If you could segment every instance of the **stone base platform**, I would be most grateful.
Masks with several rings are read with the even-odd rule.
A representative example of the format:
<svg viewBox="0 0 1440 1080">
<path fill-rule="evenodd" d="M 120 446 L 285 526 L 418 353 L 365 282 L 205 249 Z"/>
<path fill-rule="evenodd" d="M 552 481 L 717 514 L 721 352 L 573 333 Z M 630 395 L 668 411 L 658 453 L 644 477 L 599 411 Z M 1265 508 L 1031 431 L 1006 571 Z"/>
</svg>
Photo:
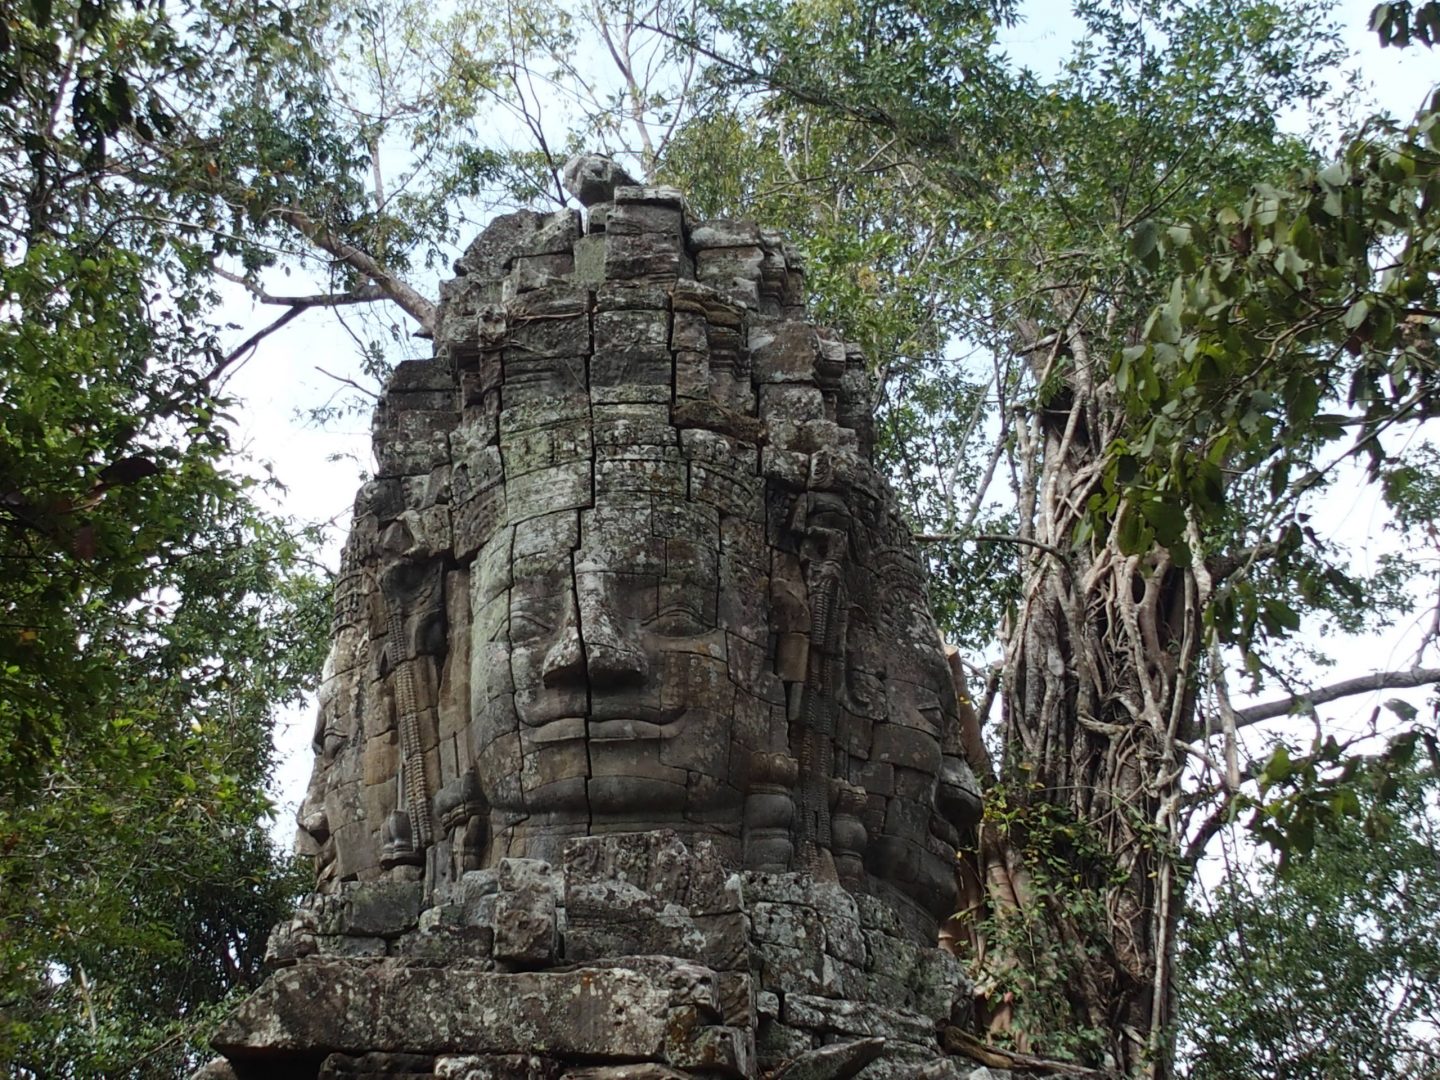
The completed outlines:
<svg viewBox="0 0 1440 1080">
<path fill-rule="evenodd" d="M 398 1076 L 413 1080 L 658 1080 L 681 1077 L 799 1080 L 961 1080 L 972 1076 L 973 1062 L 944 1056 L 938 1026 L 966 1019 L 971 989 L 957 961 L 942 950 L 912 942 L 886 902 L 807 875 L 727 871 L 706 840 L 685 844 L 671 831 L 576 838 L 567 847 L 560 865 L 514 858 L 430 891 L 419 881 L 344 882 L 336 893 L 313 895 L 271 941 L 269 980 L 225 1021 L 212 1042 L 225 1059 L 200 1074 L 260 1080 Z"/>
</svg>

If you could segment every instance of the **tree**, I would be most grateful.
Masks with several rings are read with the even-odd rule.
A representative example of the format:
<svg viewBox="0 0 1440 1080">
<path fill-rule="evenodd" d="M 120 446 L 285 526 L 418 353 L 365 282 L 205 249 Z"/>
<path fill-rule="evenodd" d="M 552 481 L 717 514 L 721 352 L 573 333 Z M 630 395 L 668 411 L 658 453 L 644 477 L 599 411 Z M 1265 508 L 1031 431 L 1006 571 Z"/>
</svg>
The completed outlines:
<svg viewBox="0 0 1440 1080">
<path fill-rule="evenodd" d="M 1315 163 L 1309 146 L 1278 131 L 1275 104 L 1319 101 L 1339 48 L 1321 7 L 1309 2 L 1078 4 L 1091 40 L 1051 79 L 1015 67 L 994 44 L 1013 7 L 1002 2 L 839 0 L 728 6 L 462 7 L 438 22 L 415 5 L 385 1 L 316 9 L 300 3 L 220 17 L 200 8 L 143 20 L 121 5 L 36 10 L 9 28 L 26 46 L 5 54 L 13 169 L 11 293 L 41 337 L 27 382 L 44 389 L 49 357 L 70 356 L 119 408 L 43 428 L 32 420 L 75 395 L 44 395 L 20 414 L 62 453 L 13 470 L 20 510 L 51 560 L 92 560 L 117 582 L 96 611 L 145 613 L 135 573 L 166 564 L 169 539 L 131 543 L 156 494 L 190 494 L 183 522 L 203 520 L 201 496 L 229 497 L 214 387 L 248 349 L 307 310 L 392 302 L 426 333 L 435 305 L 415 283 L 490 198 L 559 198 L 556 167 L 581 136 L 546 121 L 540 73 L 591 25 L 620 75 L 611 92 L 562 63 L 555 83 L 576 98 L 580 131 L 632 131 L 644 172 L 683 180 L 708 212 L 752 212 L 809 239 L 820 314 L 865 342 L 877 364 L 889 453 L 915 520 L 932 540 L 954 628 L 1004 647 L 974 704 L 981 720 L 998 704 L 994 760 L 975 752 L 991 783 L 987 819 L 970 858 L 964 919 L 991 1034 L 1027 1048 L 1159 1075 L 1168 1069 L 1172 961 L 1187 871 L 1227 816 L 1250 804 L 1274 839 L 1300 846 L 1355 775 L 1347 746 L 1323 740 L 1243 760 L 1243 722 L 1341 696 L 1296 683 L 1292 632 L 1307 621 L 1354 627 L 1398 609 L 1409 565 L 1359 583 L 1304 517 L 1347 449 L 1329 433 L 1358 430 L 1375 475 L 1402 508 L 1428 499 L 1422 456 L 1399 460 L 1383 432 L 1428 416 L 1430 297 L 1423 242 L 1413 256 L 1418 285 L 1353 285 L 1359 270 L 1423 232 L 1429 190 L 1386 177 L 1417 155 L 1356 152 L 1352 178 L 1331 186 L 1359 239 L 1328 240 L 1292 171 Z M 234 280 L 283 314 L 227 353 L 206 321 L 215 279 Z M 1287 230 L 1303 215 L 1315 236 L 1285 232 L 1280 247 L 1317 266 L 1345 257 L 1309 300 L 1330 312 L 1289 333 L 1288 292 L 1311 290 L 1310 269 L 1258 244 L 1283 214 Z M 705 59 L 709 80 L 698 85 L 686 61 L 668 91 L 640 73 L 667 36 Z M 45 775 L 48 732 L 90 729 L 38 706 L 15 726 Z M 1248 711 L 1229 705 L 1228 668 L 1287 691 L 1278 706 Z M 318 268 L 321 291 L 277 296 L 268 285 L 278 264 Z M 67 648 L 98 638 L 77 615 L 95 594 L 80 584 L 62 599 Z M 535 145 L 497 148 L 479 134 L 497 112 L 514 116 Z M 44 515 L 106 510 L 75 551 Z M 1391 200 L 1420 199 L 1389 232 L 1369 227 L 1396 209 L 1365 191 L 1373 171 Z M 1391 4 L 1381 26 L 1430 27 L 1428 9 Z M 1282 350 L 1249 372 L 1246 340 Z M 1326 398 L 1360 372 L 1349 411 Z M 1369 680 L 1380 685 L 1433 678 L 1422 668 Z M 953 354 L 959 341 L 985 362 L 978 372 Z M 1430 138 L 1378 131 L 1388 147 Z"/>
<path fill-rule="evenodd" d="M 728 211 L 787 205 L 820 236 L 817 281 L 848 327 L 866 331 L 882 378 L 902 378 L 960 340 L 993 358 L 993 377 L 912 375 L 950 415 L 930 422 L 902 405 L 891 420 L 892 453 L 915 461 L 912 512 L 938 539 L 975 540 L 977 496 L 957 500 L 942 485 L 995 474 L 954 466 L 976 429 L 998 436 L 996 458 L 1011 480 L 1013 528 L 976 542 L 1010 544 L 1019 585 L 994 633 L 1005 652 L 989 683 L 1000 706 L 986 821 L 970 861 L 964 919 L 992 1033 L 1025 1047 L 1136 1072 L 1167 1072 L 1173 952 L 1188 874 L 1219 825 L 1247 804 L 1273 840 L 1298 845 L 1354 769 L 1344 746 L 1322 734 L 1302 765 L 1286 751 L 1245 760 L 1240 728 L 1367 688 L 1435 682 L 1439 671 L 1419 667 L 1314 689 L 1298 682 L 1293 634 L 1305 623 L 1355 628 L 1405 607 L 1410 561 L 1369 582 L 1354 579 L 1308 517 L 1338 458 L 1364 450 L 1402 511 L 1422 470 L 1377 436 L 1429 416 L 1434 274 L 1424 221 L 1429 199 L 1425 116 L 1412 134 L 1369 128 L 1345 155 L 1344 174 L 1316 181 L 1309 147 L 1277 129 L 1276 103 L 1320 101 L 1336 41 L 1321 9 L 1306 5 L 1077 4 L 1091 41 L 1051 81 L 1017 70 L 994 52 L 994 27 L 1011 9 L 973 3 L 713 5 L 719 35 L 699 41 L 751 106 L 726 105 L 682 132 L 668 166 L 676 176 L 701 172 L 684 145 L 714 149 L 727 128 L 742 131 L 744 181 L 712 189 Z M 839 236 L 879 253 L 879 285 L 922 283 L 894 304 L 925 298 L 936 332 L 903 338 L 850 313 L 865 279 Z M 1267 202 L 1294 188 L 1318 230 L 1328 197 L 1348 200 L 1319 247 Z M 1257 691 L 1278 682 L 1287 692 L 1277 704 L 1242 710 L 1230 706 L 1228 671 L 1239 668 Z M 979 424 L 954 424 L 977 385 L 997 411 Z M 1199 293 L 1198 283 L 1245 294 L 1239 307 Z M 1372 279 L 1367 268 L 1398 250 L 1400 267 Z M 984 593 L 961 569 L 947 575 L 966 592 Z"/>
<path fill-rule="evenodd" d="M 1437 865 L 1436 775 L 1432 761 L 1390 761 L 1366 771 L 1356 815 L 1317 835 L 1314 850 L 1281 870 L 1274 864 L 1232 869 L 1207 897 L 1196 897 L 1185 916 L 1178 964 L 1177 1027 L 1181 1033 L 1179 1074 L 1198 1080 L 1246 1075 L 1263 1078 L 1400 1077 L 1433 1076 L 1440 1063 L 1434 1032 L 1440 1015 L 1440 942 L 1432 914 L 1440 900 L 1440 869 Z"/>
<path fill-rule="evenodd" d="M 219 379 L 229 358 L 221 345 L 207 265 L 220 240 L 199 232 L 205 201 L 175 179 L 182 164 L 164 142 L 180 112 L 212 108 L 227 95 L 227 79 L 284 45 L 284 11 L 239 11 L 229 24 L 203 9 L 89 2 L 12 6 L 0 22 L 0 297 L 0 561 L 0 1054 L 20 1076 L 145 1075 L 163 1050 L 182 1070 L 199 1010 L 256 976 L 264 934 L 292 891 L 263 829 L 271 713 L 314 682 L 323 638 L 323 586 L 306 564 L 307 542 L 261 507 L 261 485 L 234 466 Z"/>
</svg>

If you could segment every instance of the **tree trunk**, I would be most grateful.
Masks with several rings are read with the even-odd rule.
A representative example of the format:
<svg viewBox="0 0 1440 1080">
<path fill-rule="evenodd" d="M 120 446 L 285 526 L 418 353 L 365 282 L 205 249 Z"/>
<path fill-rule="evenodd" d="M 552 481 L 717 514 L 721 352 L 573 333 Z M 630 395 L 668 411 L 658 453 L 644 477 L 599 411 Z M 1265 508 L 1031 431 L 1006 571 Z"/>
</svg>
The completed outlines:
<svg viewBox="0 0 1440 1080">
<path fill-rule="evenodd" d="M 1178 904 L 1179 783 L 1183 770 L 1176 743 L 1195 710 L 1192 677 L 1199 640 L 1200 581 L 1158 544 L 1142 555 L 1125 555 L 1114 540 L 1118 529 L 1078 545 L 1076 531 L 1100 482 L 1103 452 L 1118 428 L 1101 368 L 1091 364 L 1082 334 L 1071 331 L 1034 362 L 1037 386 L 1060 386 L 1035 412 L 1022 434 L 1021 535 L 1028 570 L 1003 660 L 1001 756 L 977 850 L 961 878 L 970 917 L 966 931 L 982 974 L 981 1018 L 1018 1048 L 1074 1058 L 1129 1075 L 1166 1076 L 1171 962 Z M 1110 519 L 1114 524 L 1138 510 L 1122 501 Z"/>
</svg>

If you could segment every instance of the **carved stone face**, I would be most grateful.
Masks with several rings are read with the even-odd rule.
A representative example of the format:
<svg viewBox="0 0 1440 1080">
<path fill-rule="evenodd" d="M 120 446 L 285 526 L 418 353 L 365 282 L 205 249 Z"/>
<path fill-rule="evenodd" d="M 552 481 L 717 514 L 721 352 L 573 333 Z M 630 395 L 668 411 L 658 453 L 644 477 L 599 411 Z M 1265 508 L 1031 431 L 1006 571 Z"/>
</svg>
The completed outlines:
<svg viewBox="0 0 1440 1080">
<path fill-rule="evenodd" d="M 800 870 L 897 895 L 896 908 L 948 914 L 956 825 L 973 820 L 977 797 L 961 759 L 956 696 L 925 597 L 923 569 L 882 481 L 868 461 L 863 360 L 801 319 L 786 255 L 752 229 L 684 226 L 678 203 L 621 187 L 604 235 L 581 236 L 570 218 L 502 218 L 489 249 L 466 254 L 472 267 L 511 267 L 505 290 L 478 272 L 450 290 L 437 343 L 441 363 L 402 367 L 376 423 L 380 475 L 358 513 L 349 553 L 369 615 L 349 615 L 347 656 L 325 701 L 347 702 L 323 728 L 307 828 L 324 874 L 342 878 L 422 872 L 438 880 L 512 856 L 556 860 L 572 836 L 665 828 L 709 838 L 727 864 L 768 871 Z M 602 251 L 603 280 L 577 281 L 587 248 Z"/>
<path fill-rule="evenodd" d="M 722 552 L 722 518 L 733 535 L 748 534 L 753 549 L 763 538 L 758 524 L 723 512 L 715 499 L 687 494 L 693 446 L 724 440 L 709 432 L 684 432 L 670 425 L 668 404 L 591 402 L 594 417 L 561 424 L 567 444 L 590 445 L 595 456 L 593 479 L 565 462 L 505 481 L 508 514 L 526 514 L 531 492 L 571 493 L 574 505 L 553 509 L 506 525 L 484 544 L 472 568 L 471 737 L 497 854 L 553 855 L 570 835 L 660 827 L 700 828 L 729 840 L 737 858 L 744 790 L 734 762 L 737 686 L 731 665 L 759 662 L 767 629 L 764 610 L 755 607 L 756 573 L 743 573 L 733 551 Z M 751 472 L 749 517 L 763 518 L 763 490 Z M 720 601 L 721 594 L 749 584 L 750 602 Z M 723 446 L 743 459 L 746 448 Z"/>
</svg>

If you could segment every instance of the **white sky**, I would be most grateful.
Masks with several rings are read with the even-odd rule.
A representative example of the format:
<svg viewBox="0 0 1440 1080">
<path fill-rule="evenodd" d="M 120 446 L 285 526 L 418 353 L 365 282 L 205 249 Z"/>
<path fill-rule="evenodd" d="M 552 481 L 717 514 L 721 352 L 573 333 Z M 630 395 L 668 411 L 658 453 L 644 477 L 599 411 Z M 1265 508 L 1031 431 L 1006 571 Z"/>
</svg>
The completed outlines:
<svg viewBox="0 0 1440 1080">
<path fill-rule="evenodd" d="M 308 521 L 332 521 L 339 525 L 326 556 L 335 565 L 362 470 L 370 468 L 368 418 L 354 418 L 319 429 L 302 419 L 302 411 L 323 403 L 342 388 L 320 369 L 345 376 L 356 367 L 356 343 L 331 314 L 313 311 L 267 340 L 230 380 L 226 390 L 240 400 L 237 443 L 256 459 L 269 461 L 289 491 L 282 502 L 283 512 Z M 1378 105 L 1403 118 L 1415 112 L 1440 74 L 1440 56 L 1419 48 L 1381 51 L 1366 27 L 1371 0 L 1352 0 L 1341 8 L 1349 26 L 1348 37 Z M 294 814 L 310 773 L 313 707 L 280 717 L 275 734 L 282 761 L 272 788 L 279 804 L 275 832 L 281 843 L 290 843 Z M 1013 58 L 1039 71 L 1053 70 L 1077 28 L 1065 2 L 1035 0 L 1025 6 L 1026 20 L 1003 37 L 1003 45 Z M 1385 540 L 1377 535 L 1384 516 L 1374 492 L 1356 484 L 1350 493 L 1332 499 L 1334 535 L 1357 554 L 1357 570 L 1370 570 Z M 1329 644 L 1343 662 L 1328 678 L 1348 677 L 1381 668 L 1409 667 L 1419 627 L 1400 625 L 1382 639 Z M 235 333 L 237 342 L 279 312 L 253 303 L 236 288 L 225 315 L 246 330 Z M 1362 724 L 1380 697 L 1407 696 L 1418 706 L 1423 705 L 1424 692 L 1401 695 L 1390 692 L 1326 709 L 1345 726 Z M 269 284 L 273 292 L 305 292 L 298 280 L 277 278 Z M 433 298 L 436 281 L 411 282 Z"/>
</svg>

